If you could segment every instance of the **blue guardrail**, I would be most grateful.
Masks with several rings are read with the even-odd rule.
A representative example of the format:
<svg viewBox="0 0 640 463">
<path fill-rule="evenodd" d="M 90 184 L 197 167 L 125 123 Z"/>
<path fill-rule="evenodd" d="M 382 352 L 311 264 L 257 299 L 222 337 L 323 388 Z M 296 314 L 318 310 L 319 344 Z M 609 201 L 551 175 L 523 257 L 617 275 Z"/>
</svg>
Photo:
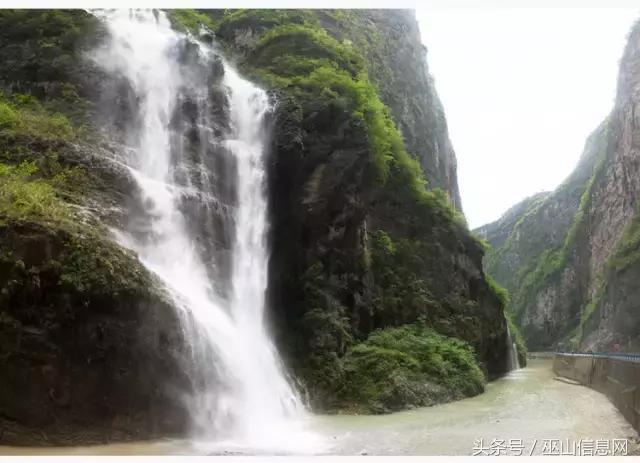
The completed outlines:
<svg viewBox="0 0 640 463">
<path fill-rule="evenodd" d="M 603 358 L 617 360 L 622 360 L 636 362 L 640 362 L 640 353 L 614 353 L 600 352 L 590 353 L 570 352 L 566 352 L 558 351 L 554 354 L 565 356 L 586 357 L 599 358 Z"/>
</svg>

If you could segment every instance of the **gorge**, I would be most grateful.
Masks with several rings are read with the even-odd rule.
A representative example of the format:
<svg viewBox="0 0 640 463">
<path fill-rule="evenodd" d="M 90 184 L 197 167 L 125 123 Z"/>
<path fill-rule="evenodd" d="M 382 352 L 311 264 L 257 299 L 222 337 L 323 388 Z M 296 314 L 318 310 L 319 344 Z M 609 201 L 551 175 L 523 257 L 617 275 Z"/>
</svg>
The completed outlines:
<svg viewBox="0 0 640 463">
<path fill-rule="evenodd" d="M 577 167 L 556 190 L 535 195 L 516 205 L 499 220 L 475 230 L 493 247 L 486 257 L 487 271 L 509 290 L 512 297 L 512 309 L 530 350 L 560 350 L 604 352 L 637 352 L 639 347 L 640 321 L 636 307 L 637 295 L 636 272 L 638 249 L 637 208 L 638 168 L 635 113 L 638 78 L 637 69 L 640 29 L 636 22 L 631 31 L 620 65 L 615 103 L 611 112 L 589 137 Z"/>
<path fill-rule="evenodd" d="M 287 426 L 306 419 L 301 397 L 315 410 L 383 412 L 452 400 L 482 392 L 485 381 L 508 371 L 510 359 L 503 300 L 485 280 L 481 267 L 482 247 L 469 233 L 459 212 L 454 156 L 412 12 L 271 10 L 147 11 L 2 11 L 3 89 L 3 191 L 2 337 L 7 353 L 2 364 L 2 416 L 5 441 L 86 442 L 179 435 L 211 436 L 256 448 L 293 434 Z M 268 91 L 248 82 L 228 63 L 231 56 L 241 71 Z M 409 103 L 411 94 L 423 98 L 416 107 Z"/>
<path fill-rule="evenodd" d="M 0 446 L 78 446 L 137 441 L 165 442 L 200 453 L 288 454 L 337 452 L 408 452 L 421 446 L 387 441 L 363 424 L 422 419 L 448 430 L 440 414 L 485 409 L 500 415 L 497 397 L 506 394 L 516 410 L 519 394 L 532 401 L 540 384 L 559 394 L 546 408 L 565 414 L 595 400 L 594 414 L 616 421 L 615 433 L 632 433 L 604 403 L 586 393 L 572 399 L 568 387 L 554 385 L 542 362 L 522 371 L 527 361 L 522 331 L 530 348 L 549 349 L 576 325 L 575 315 L 555 317 L 550 335 L 527 307 L 540 298 L 518 279 L 525 265 L 540 266 L 557 255 L 545 250 L 525 258 L 517 246 L 530 247 L 534 241 L 514 231 L 532 205 L 546 204 L 546 194 L 512 210 L 502 222 L 478 230 L 492 248 L 468 230 L 458 190 L 455 155 L 413 11 L 405 10 L 0 10 L 0 275 Z M 629 126 L 634 70 L 624 71 L 617 112 L 596 132 L 567 188 L 576 223 L 588 217 L 579 198 L 597 191 L 606 157 L 626 159 L 634 147 L 605 141 Z M 551 235 L 564 226 L 576 244 L 587 239 L 563 209 Z M 579 340 L 598 330 L 589 317 L 583 317 Z M 574 435 L 573 420 L 560 422 L 558 432 Z M 495 426 L 471 411 L 484 433 Z M 473 442 L 460 442 L 448 448 L 462 454 Z M 636 49 L 631 38 L 626 61 L 634 63 Z M 526 419 L 537 437 L 534 414 Z M 602 286 L 601 298 L 616 297 Z M 621 218 L 618 232 L 630 225 Z M 626 195 L 621 207 L 631 211 Z M 402 435 L 405 423 L 392 436 Z"/>
</svg>

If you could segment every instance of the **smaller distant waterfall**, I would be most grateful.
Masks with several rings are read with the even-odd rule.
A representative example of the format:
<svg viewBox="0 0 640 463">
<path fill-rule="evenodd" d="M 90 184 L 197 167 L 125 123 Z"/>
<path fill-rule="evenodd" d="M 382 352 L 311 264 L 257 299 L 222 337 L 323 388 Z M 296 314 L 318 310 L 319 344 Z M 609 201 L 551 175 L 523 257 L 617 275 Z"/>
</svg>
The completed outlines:
<svg viewBox="0 0 640 463">
<path fill-rule="evenodd" d="M 507 324 L 507 347 L 509 350 L 509 357 L 508 370 L 511 371 L 515 370 L 520 369 L 520 367 L 517 350 L 516 344 L 511 335 L 510 330 Z"/>
</svg>

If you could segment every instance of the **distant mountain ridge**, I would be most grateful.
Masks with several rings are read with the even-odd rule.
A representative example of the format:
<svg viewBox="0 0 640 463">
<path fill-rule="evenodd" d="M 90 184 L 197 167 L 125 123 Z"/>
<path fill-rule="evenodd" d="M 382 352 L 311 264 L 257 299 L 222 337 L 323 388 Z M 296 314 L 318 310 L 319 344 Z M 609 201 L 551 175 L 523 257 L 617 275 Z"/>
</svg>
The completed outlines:
<svg viewBox="0 0 640 463">
<path fill-rule="evenodd" d="M 640 298 L 640 218 L 638 212 L 640 193 L 640 124 L 637 117 L 640 101 L 640 27 L 637 22 L 631 30 L 620 66 L 616 99 L 612 112 L 589 137 L 577 167 L 564 183 L 553 192 L 529 198 L 513 208 L 497 221 L 477 229 L 476 233 L 488 241 L 492 248 L 485 257 L 487 271 L 511 292 L 510 310 L 514 313 L 531 350 L 558 348 L 582 350 L 640 350 L 640 312 L 637 308 Z"/>
</svg>

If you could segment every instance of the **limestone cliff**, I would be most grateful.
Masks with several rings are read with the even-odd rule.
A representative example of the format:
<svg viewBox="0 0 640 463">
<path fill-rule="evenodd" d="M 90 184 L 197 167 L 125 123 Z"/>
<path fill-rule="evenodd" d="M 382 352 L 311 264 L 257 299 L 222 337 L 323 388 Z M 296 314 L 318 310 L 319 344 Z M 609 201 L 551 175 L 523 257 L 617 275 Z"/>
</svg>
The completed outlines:
<svg viewBox="0 0 640 463">
<path fill-rule="evenodd" d="M 469 342 L 490 379 L 506 371 L 506 326 L 500 299 L 485 280 L 481 262 L 483 251 L 451 204 L 459 204 L 455 174 L 455 160 L 447 135 L 443 113 L 427 71 L 426 56 L 412 11 L 309 11 L 267 12 L 258 10 L 229 12 L 215 16 L 218 39 L 236 56 L 242 69 L 272 90 L 276 107 L 271 158 L 271 187 L 273 251 L 270 289 L 280 343 L 297 373 L 308 384 L 314 405 L 327 408 L 353 405 L 348 386 L 363 357 L 358 354 L 371 333 L 414 322 L 425 323 L 440 334 Z M 451 399 L 436 391 L 417 391 L 412 379 L 402 376 L 395 383 L 387 380 L 368 402 L 368 409 L 389 410 L 408 400 L 417 405 Z M 428 376 L 421 384 L 434 383 Z"/>
<path fill-rule="evenodd" d="M 357 46 L 362 46 L 369 68 L 369 76 L 379 89 L 381 99 L 389 107 L 402 134 L 408 152 L 418 158 L 431 188 L 439 188 L 445 191 L 453 205 L 460 211 L 462 206 L 457 181 L 457 166 L 455 154 L 449 138 L 444 109 L 440 101 L 428 68 L 427 49 L 422 45 L 418 24 L 412 10 L 367 10 L 352 15 L 350 19 L 351 26 L 332 21 L 330 15 L 321 16 L 322 24 L 334 33 L 351 38 Z"/>
<path fill-rule="evenodd" d="M 453 150 L 449 141 L 444 114 L 431 80 L 412 11 L 219 10 L 199 12 L 176 10 L 170 14 L 174 27 L 193 35 L 182 35 L 172 50 L 186 66 L 199 51 L 192 38 L 207 42 L 270 92 L 273 108 L 266 127 L 271 135 L 267 184 L 271 219 L 270 320 L 286 364 L 308 391 L 314 408 L 382 412 L 448 401 L 479 393 L 487 380 L 503 374 L 508 366 L 507 326 L 502 295 L 486 280 L 482 267 L 483 247 L 470 233 L 461 214 Z M 143 197 L 122 161 L 131 127 L 138 125 L 139 102 L 127 79 L 105 74 L 90 57 L 108 34 L 94 17 L 84 11 L 4 11 L 0 13 L 0 358 L 0 436 L 10 443 L 92 442 L 185 434 L 190 422 L 183 398 L 198 380 L 181 326 L 164 288 L 133 254 L 116 243 L 111 228 L 139 231 Z M 194 242 L 207 265 L 208 275 L 222 294 L 228 283 L 216 270 L 229 265 L 228 205 L 236 193 L 225 172 L 234 168 L 219 139 L 228 122 L 228 100 L 221 81 L 225 68 L 219 56 L 208 65 L 194 68 L 169 121 L 182 162 L 179 174 L 193 184 L 204 182 L 219 202 L 201 205 L 181 197 Z M 206 98 L 207 118 L 198 113 L 197 98 Z M 202 129 L 213 135 L 211 144 L 201 134 Z"/>
<path fill-rule="evenodd" d="M 0 216 L 0 442 L 4 444 L 29 444 L 94 443 L 183 433 L 187 425 L 187 412 L 176 398 L 176 390 L 189 390 L 185 345 L 177 314 L 154 276 L 144 268 L 135 255 L 114 244 L 107 227 L 124 219 L 124 206 L 135 197 L 134 183 L 119 163 L 116 153 L 96 129 L 100 87 L 109 84 L 84 56 L 105 35 L 97 20 L 84 10 L 3 10 L 0 14 Z"/>
<path fill-rule="evenodd" d="M 514 215 L 509 213 L 497 222 L 480 228 L 478 232 L 495 247 L 486 258 L 488 271 L 512 292 L 512 308 L 532 349 L 547 349 L 556 347 L 586 350 L 611 350 L 617 343 L 622 349 L 637 350 L 640 346 L 640 318 L 635 307 L 638 299 L 636 279 L 640 268 L 637 259 L 638 241 L 638 195 L 640 191 L 637 108 L 640 83 L 640 25 L 632 29 L 621 63 L 616 100 L 611 114 L 590 137 L 579 165 L 566 182 L 553 192 L 528 200 L 517 208 Z"/>
</svg>

